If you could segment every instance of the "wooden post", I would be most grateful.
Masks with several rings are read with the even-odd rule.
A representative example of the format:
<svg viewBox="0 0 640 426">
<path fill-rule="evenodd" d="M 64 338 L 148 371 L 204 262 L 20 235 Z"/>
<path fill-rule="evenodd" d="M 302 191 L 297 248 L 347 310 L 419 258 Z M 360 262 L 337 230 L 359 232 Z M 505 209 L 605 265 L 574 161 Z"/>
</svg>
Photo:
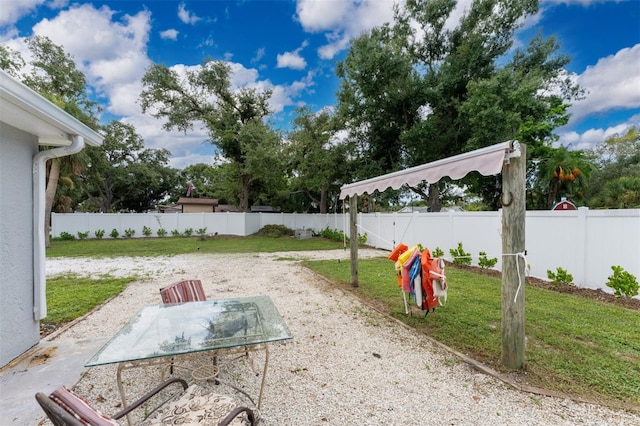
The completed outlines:
<svg viewBox="0 0 640 426">
<path fill-rule="evenodd" d="M 526 189 L 525 185 L 526 165 L 526 145 L 520 145 L 521 156 L 517 158 L 511 158 L 509 164 L 504 164 L 502 172 L 502 254 L 502 316 L 501 327 L 502 347 L 501 356 L 503 364 L 512 369 L 522 369 L 525 365 L 525 258 L 513 254 L 524 253 L 525 247 Z"/>
<path fill-rule="evenodd" d="M 349 210 L 350 214 L 350 249 L 351 271 L 351 285 L 354 287 L 358 287 L 358 243 L 357 220 L 357 195 L 350 196 Z"/>
</svg>

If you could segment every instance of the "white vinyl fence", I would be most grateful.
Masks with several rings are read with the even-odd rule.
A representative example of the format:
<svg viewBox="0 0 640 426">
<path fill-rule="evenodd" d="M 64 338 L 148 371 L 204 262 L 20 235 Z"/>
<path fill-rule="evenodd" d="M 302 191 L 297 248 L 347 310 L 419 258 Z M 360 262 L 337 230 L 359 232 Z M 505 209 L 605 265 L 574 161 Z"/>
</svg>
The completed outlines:
<svg viewBox="0 0 640 426">
<path fill-rule="evenodd" d="M 526 257 L 530 275 L 546 279 L 548 270 L 557 271 L 558 266 L 568 271 L 578 286 L 611 291 L 605 284 L 612 273 L 611 266 L 620 266 L 640 280 L 640 209 L 612 210 L 592 210 L 581 208 L 576 211 L 528 211 L 526 217 Z M 169 239 L 173 230 L 181 233 L 190 228 L 195 233 L 206 228 L 206 235 L 214 234 L 248 236 L 270 224 L 282 225 L 295 230 L 312 230 L 317 233 L 326 228 L 342 231 L 349 235 L 348 214 L 225 213 L 127 214 L 95 214 L 87 213 L 57 214 L 52 215 L 52 237 L 59 237 L 63 231 L 77 237 L 78 232 L 89 232 L 89 238 L 94 238 L 95 230 L 104 230 L 106 239 L 114 228 L 123 236 L 128 228 L 135 231 L 134 237 L 142 237 L 143 226 L 150 228 L 154 237 L 160 228 L 166 230 Z M 489 258 L 499 258 L 495 269 L 502 269 L 501 212 L 443 212 L 439 213 L 375 213 L 358 215 L 359 234 L 367 234 L 367 245 L 387 250 L 402 242 L 410 246 L 419 243 L 432 250 L 439 247 L 450 258 L 449 250 L 463 243 L 463 249 L 473 256 L 472 263 L 477 266 L 479 251 L 486 252 Z"/>
</svg>

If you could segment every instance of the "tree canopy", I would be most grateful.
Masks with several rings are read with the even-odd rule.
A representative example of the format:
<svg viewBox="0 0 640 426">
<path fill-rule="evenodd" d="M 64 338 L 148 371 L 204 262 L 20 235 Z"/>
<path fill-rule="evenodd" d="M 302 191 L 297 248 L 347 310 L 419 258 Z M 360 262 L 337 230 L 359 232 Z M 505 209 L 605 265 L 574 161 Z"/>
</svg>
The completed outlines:
<svg viewBox="0 0 640 426">
<path fill-rule="evenodd" d="M 140 212 L 151 210 L 166 198 L 177 182 L 177 171 L 168 166 L 170 152 L 165 149 L 145 149 L 142 137 L 138 134 L 133 126 L 112 120 L 104 129 L 105 135 L 102 146 L 85 148 L 91 161 L 85 172 L 79 176 L 81 188 L 88 199 L 80 208 L 85 211 L 113 212 L 122 210 Z"/>
<path fill-rule="evenodd" d="M 341 184 L 346 178 L 350 165 L 348 158 L 348 145 L 337 139 L 336 135 L 338 128 L 335 117 L 326 110 L 315 113 L 305 106 L 297 109 L 297 114 L 293 122 L 293 128 L 289 135 L 288 157 L 292 175 L 291 186 L 291 193 L 304 193 L 310 202 L 303 207 L 304 211 L 317 211 L 321 213 L 327 213 L 331 205 L 335 211 L 337 207 L 337 198 Z"/>
<path fill-rule="evenodd" d="M 232 89 L 229 76 L 231 68 L 223 61 L 207 60 L 196 70 L 186 71 L 184 76 L 180 76 L 177 72 L 163 65 L 155 64 L 148 69 L 142 80 L 143 88 L 140 96 L 143 112 L 148 112 L 154 117 L 164 120 L 163 126 L 166 130 L 175 129 L 185 132 L 193 128 L 194 124 L 201 124 L 207 128 L 211 142 L 218 148 L 223 159 L 230 162 L 229 171 L 234 174 L 239 190 L 236 195 L 239 206 L 244 211 L 248 211 L 251 198 L 256 192 L 251 190 L 262 181 L 266 182 L 277 178 L 274 173 L 283 171 L 277 165 L 281 157 L 279 153 L 280 148 L 279 137 L 264 121 L 270 112 L 267 104 L 272 92 L 248 88 Z"/>
<path fill-rule="evenodd" d="M 535 157 L 538 152 L 537 147 L 549 146 L 554 139 L 553 128 L 566 123 L 568 102 L 580 96 L 580 91 L 563 72 L 570 58 L 557 54 L 559 46 L 553 38 L 534 37 L 526 48 L 512 50 L 515 32 L 527 18 L 538 12 L 538 2 L 534 0 L 475 0 L 454 27 L 450 27 L 456 0 L 408 0 L 404 9 L 397 8 L 393 24 L 376 28 L 354 40 L 347 58 L 338 67 L 338 75 L 344 78 L 338 94 L 339 107 L 355 144 L 362 148 L 358 150 L 361 166 L 353 178 L 358 180 L 451 156 L 513 138 L 532 146 L 528 151 Z M 496 206 L 495 194 L 500 192 L 498 179 L 472 176 L 465 181 L 472 191 L 485 196 L 487 205 Z M 440 198 L 440 185 L 431 185 L 429 203 L 432 211 L 438 211 Z M 422 188 L 410 188 L 415 192 L 426 197 Z"/>
</svg>

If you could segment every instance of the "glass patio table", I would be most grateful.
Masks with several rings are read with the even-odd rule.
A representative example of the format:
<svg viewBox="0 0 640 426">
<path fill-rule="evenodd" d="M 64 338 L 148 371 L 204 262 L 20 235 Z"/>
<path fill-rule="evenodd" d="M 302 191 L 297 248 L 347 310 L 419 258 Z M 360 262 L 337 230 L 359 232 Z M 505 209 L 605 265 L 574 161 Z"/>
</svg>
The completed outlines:
<svg viewBox="0 0 640 426">
<path fill-rule="evenodd" d="M 117 377 L 118 386 L 124 406 L 127 406 L 121 375 L 122 369 L 166 363 L 168 357 L 200 352 L 242 348 L 246 352 L 260 349 L 265 351 L 265 361 L 257 407 L 260 408 L 269 358 L 268 343 L 289 339 L 293 337 L 269 296 L 256 296 L 176 304 L 148 305 L 144 307 L 86 363 L 85 368 L 108 364 L 118 364 Z"/>
</svg>

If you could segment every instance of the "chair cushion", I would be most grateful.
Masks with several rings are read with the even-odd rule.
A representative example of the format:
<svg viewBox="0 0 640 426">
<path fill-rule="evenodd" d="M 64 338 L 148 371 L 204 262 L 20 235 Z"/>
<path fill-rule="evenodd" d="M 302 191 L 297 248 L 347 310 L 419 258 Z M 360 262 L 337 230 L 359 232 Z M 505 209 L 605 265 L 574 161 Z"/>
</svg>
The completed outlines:
<svg viewBox="0 0 640 426">
<path fill-rule="evenodd" d="M 179 303 L 183 302 L 182 297 L 178 288 L 175 284 L 159 290 L 164 304 L 168 304 Z"/>
<path fill-rule="evenodd" d="M 164 304 L 179 303 L 197 301 L 205 301 L 206 297 L 201 280 L 184 280 L 172 284 L 159 290 Z"/>
<path fill-rule="evenodd" d="M 94 426 L 116 426 L 120 424 L 109 417 L 103 415 L 97 410 L 91 407 L 85 399 L 63 386 L 55 390 L 49 397 L 55 402 L 84 424 Z"/>
<path fill-rule="evenodd" d="M 163 405 L 139 426 L 145 426 L 187 424 L 195 424 L 216 425 L 230 413 L 234 409 L 239 406 L 238 402 L 231 397 L 226 395 L 220 395 L 195 384 L 190 386 L 184 393 L 172 399 Z M 247 425 L 248 423 L 244 414 L 235 418 L 229 425 Z M 253 410 L 257 420 L 257 410 Z"/>
<path fill-rule="evenodd" d="M 201 280 L 186 280 L 179 283 L 181 287 L 181 292 L 183 297 L 185 301 L 206 301 L 206 296 L 204 292 Z"/>
</svg>

